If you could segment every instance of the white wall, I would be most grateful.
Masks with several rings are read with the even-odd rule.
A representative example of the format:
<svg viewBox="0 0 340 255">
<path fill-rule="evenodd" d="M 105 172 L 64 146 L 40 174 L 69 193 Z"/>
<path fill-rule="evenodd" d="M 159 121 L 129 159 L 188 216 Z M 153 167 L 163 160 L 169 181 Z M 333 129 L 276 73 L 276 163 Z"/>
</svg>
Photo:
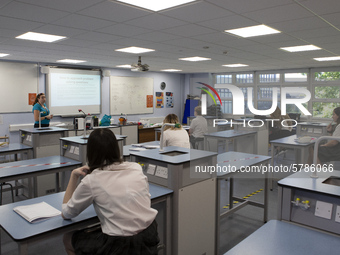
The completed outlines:
<svg viewBox="0 0 340 255">
<path fill-rule="evenodd" d="M 130 70 L 112 69 L 107 69 L 111 71 L 111 76 L 120 76 L 143 77 L 150 77 L 154 79 L 154 92 L 162 91 L 160 88 L 160 83 L 164 81 L 167 85 L 166 88 L 163 92 L 174 92 L 174 108 L 164 108 L 160 109 L 154 108 L 154 114 L 132 115 L 128 115 L 128 121 L 137 121 L 141 118 L 156 117 L 164 117 L 170 113 L 174 113 L 178 115 L 179 119 L 182 119 L 184 108 L 184 92 L 186 84 L 184 74 L 183 74 L 148 72 L 131 72 Z M 19 142 L 19 132 L 9 132 L 9 125 L 14 124 L 23 124 L 34 123 L 33 117 L 33 113 L 16 113 L 2 114 L 0 108 L 0 114 L 2 117 L 2 125 L 0 122 L 0 136 L 9 135 L 11 143 L 15 143 Z M 110 115 L 109 98 L 109 89 L 110 85 L 109 81 L 109 77 L 103 77 L 102 82 L 102 106 L 100 118 L 105 114 Z M 45 75 L 40 73 L 39 80 L 39 92 L 45 92 Z M 67 118 L 55 117 L 51 122 L 61 122 L 72 123 L 74 118 Z M 117 124 L 119 116 L 112 116 Z M 11 95 L 14 101 L 15 99 L 15 95 Z M 154 106 L 155 108 L 155 101 Z"/>
</svg>

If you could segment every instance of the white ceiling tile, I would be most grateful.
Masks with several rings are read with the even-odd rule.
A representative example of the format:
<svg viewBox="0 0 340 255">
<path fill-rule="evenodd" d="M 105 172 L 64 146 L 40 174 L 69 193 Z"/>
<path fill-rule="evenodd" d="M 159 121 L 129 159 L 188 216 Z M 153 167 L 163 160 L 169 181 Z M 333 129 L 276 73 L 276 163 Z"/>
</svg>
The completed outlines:
<svg viewBox="0 0 340 255">
<path fill-rule="evenodd" d="M 330 0 L 321 0 L 323 1 L 315 0 L 304 0 L 301 4 L 309 9 L 319 15 L 335 13 L 336 12 L 340 12 L 340 4 L 338 1 Z"/>
<path fill-rule="evenodd" d="M 0 15 L 3 16 L 12 17 L 30 21 L 45 22 L 51 22 L 62 18 L 68 15 L 68 14 L 69 13 L 56 10 L 35 6 L 28 4 L 16 2 L 12 2 L 0 9 Z"/>
<path fill-rule="evenodd" d="M 272 7 L 279 6 L 292 3 L 292 1 L 290 0 L 258 0 L 254 1 L 246 0 L 236 0 L 238 1 L 232 0 L 207 0 L 207 2 L 210 2 L 218 6 L 220 6 L 238 14 L 264 9 Z"/>
<path fill-rule="evenodd" d="M 0 15 L 0 27 L 3 28 L 8 29 L 12 29 L 18 31 L 26 32 L 41 26 L 45 24 L 37 22 L 18 19 L 14 18 L 6 17 Z"/>
<path fill-rule="evenodd" d="M 190 25 L 186 25 L 174 28 L 166 29 L 162 32 L 183 36 L 189 36 L 187 37 L 193 36 L 215 32 L 214 30 L 200 26 L 193 24 L 188 24 Z"/>
<path fill-rule="evenodd" d="M 335 12 L 337 13 L 334 13 L 326 15 L 321 15 L 322 19 L 323 18 L 339 29 L 340 29 L 340 22 L 339 15 L 340 17 L 340 12 Z"/>
<path fill-rule="evenodd" d="M 135 38 L 148 41 L 159 42 L 167 42 L 167 41 L 176 39 L 180 38 L 180 36 L 172 35 L 174 34 L 169 34 L 158 31 L 156 32 L 154 32 L 146 33 L 134 36 L 134 38 Z"/>
<path fill-rule="evenodd" d="M 307 29 L 324 28 L 329 26 L 328 24 L 318 17 L 316 16 L 312 16 L 314 17 L 310 17 L 296 20 L 292 20 L 281 22 L 270 23 L 266 24 L 282 32 L 287 32 L 287 33 L 295 31 L 305 30 Z"/>
<path fill-rule="evenodd" d="M 194 23 L 227 16 L 234 14 L 227 10 L 218 6 L 205 2 L 202 1 L 192 5 L 188 5 L 181 8 L 178 8 L 172 9 L 168 11 L 163 12 L 162 14 L 175 18 L 189 22 Z"/>
<path fill-rule="evenodd" d="M 198 24 L 203 26 L 206 27 L 221 31 L 222 32 L 225 30 L 237 28 L 251 26 L 257 25 L 261 24 L 257 22 L 242 16 L 234 15 L 233 16 L 229 16 L 221 18 L 209 20 L 210 21 L 199 22 Z"/>
<path fill-rule="evenodd" d="M 119 36 L 133 36 L 146 33 L 153 31 L 151 30 L 146 28 L 142 28 L 122 23 L 123 24 L 119 24 L 115 25 L 100 29 L 96 30 L 99 32 L 111 34 Z"/>
<path fill-rule="evenodd" d="M 280 6 L 261 10 L 242 14 L 248 18 L 253 20 L 264 24 L 277 22 L 293 20 L 293 19 L 309 17 L 313 16 L 313 14 L 296 4 L 290 4 L 288 5 Z"/>
<path fill-rule="evenodd" d="M 171 18 L 160 14 L 152 14 L 150 15 L 131 20 L 126 22 L 126 24 L 132 25 L 140 27 L 143 27 L 154 30 L 160 30 L 179 26 L 187 24 L 187 22 L 179 21 L 181 20 Z"/>
<path fill-rule="evenodd" d="M 45 25 L 33 30 L 30 31 L 36 32 L 50 34 L 63 36 L 67 36 L 68 37 L 81 34 L 86 32 L 88 31 L 73 28 L 69 27 L 53 25 Z"/>
<path fill-rule="evenodd" d="M 72 38 L 77 39 L 92 41 L 99 42 L 108 42 L 116 40 L 123 38 L 122 37 L 110 34 L 101 33 L 97 32 L 86 32 L 79 35 L 73 36 L 72 37 Z"/>
<path fill-rule="evenodd" d="M 110 26 L 115 24 L 114 22 L 105 20 L 82 15 L 72 14 L 61 19 L 51 24 L 69 27 L 82 29 L 87 30 L 94 30 L 105 27 Z"/>
<path fill-rule="evenodd" d="M 90 6 L 92 6 L 97 3 L 103 2 L 103 0 L 71 0 L 73 1 L 67 0 L 20 0 L 20 2 L 24 2 L 25 3 L 44 7 L 53 9 L 66 11 L 69 12 L 74 12 L 79 11 Z"/>
<path fill-rule="evenodd" d="M 82 14 L 84 15 L 102 19 L 110 20 L 116 22 L 123 22 L 140 17 L 145 16 L 150 14 L 150 12 L 149 12 L 135 8 L 130 7 L 120 4 L 113 2 L 107 1 L 105 1 L 101 3 L 90 7 L 78 12 L 78 14 Z"/>
</svg>

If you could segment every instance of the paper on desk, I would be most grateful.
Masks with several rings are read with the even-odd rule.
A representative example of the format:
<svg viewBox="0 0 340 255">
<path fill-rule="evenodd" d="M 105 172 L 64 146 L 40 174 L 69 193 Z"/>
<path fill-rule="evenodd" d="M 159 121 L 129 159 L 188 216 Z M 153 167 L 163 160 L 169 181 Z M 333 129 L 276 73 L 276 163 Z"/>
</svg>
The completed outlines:
<svg viewBox="0 0 340 255">
<path fill-rule="evenodd" d="M 61 214 L 61 211 L 58 210 L 45 202 L 41 202 L 39 203 L 23 206 L 18 206 L 12 209 L 18 214 L 29 222 L 31 223 L 35 223 L 49 218 L 57 216 Z"/>
<path fill-rule="evenodd" d="M 128 150 L 137 151 L 142 151 L 147 150 L 145 148 L 137 147 L 132 147 Z"/>
<path fill-rule="evenodd" d="M 158 145 L 144 145 L 143 147 L 147 149 L 156 149 L 161 147 Z"/>
</svg>

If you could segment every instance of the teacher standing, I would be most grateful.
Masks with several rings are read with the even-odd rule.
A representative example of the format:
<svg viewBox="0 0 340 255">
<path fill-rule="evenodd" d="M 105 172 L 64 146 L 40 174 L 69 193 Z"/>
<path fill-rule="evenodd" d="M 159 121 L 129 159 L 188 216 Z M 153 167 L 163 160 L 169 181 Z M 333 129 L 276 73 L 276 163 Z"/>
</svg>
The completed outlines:
<svg viewBox="0 0 340 255">
<path fill-rule="evenodd" d="M 44 93 L 39 93 L 36 97 L 36 98 L 33 104 L 33 108 L 32 113 L 33 111 L 35 123 L 34 124 L 34 128 L 38 128 L 39 126 L 39 115 L 41 115 L 41 127 L 49 127 L 50 120 L 54 117 L 50 113 L 50 112 L 45 103 L 46 101 L 46 97 Z"/>
</svg>

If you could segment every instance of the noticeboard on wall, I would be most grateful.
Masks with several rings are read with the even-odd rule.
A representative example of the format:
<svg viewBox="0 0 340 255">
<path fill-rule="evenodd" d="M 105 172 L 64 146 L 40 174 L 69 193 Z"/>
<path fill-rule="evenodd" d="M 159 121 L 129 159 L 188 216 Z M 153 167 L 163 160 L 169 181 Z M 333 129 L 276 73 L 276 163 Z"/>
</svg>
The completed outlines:
<svg viewBox="0 0 340 255">
<path fill-rule="evenodd" d="M 142 114 L 153 113 L 153 107 L 150 107 L 150 97 L 152 99 L 154 86 L 152 78 L 144 77 L 124 77 L 110 76 L 110 115 L 130 114 Z"/>
</svg>

